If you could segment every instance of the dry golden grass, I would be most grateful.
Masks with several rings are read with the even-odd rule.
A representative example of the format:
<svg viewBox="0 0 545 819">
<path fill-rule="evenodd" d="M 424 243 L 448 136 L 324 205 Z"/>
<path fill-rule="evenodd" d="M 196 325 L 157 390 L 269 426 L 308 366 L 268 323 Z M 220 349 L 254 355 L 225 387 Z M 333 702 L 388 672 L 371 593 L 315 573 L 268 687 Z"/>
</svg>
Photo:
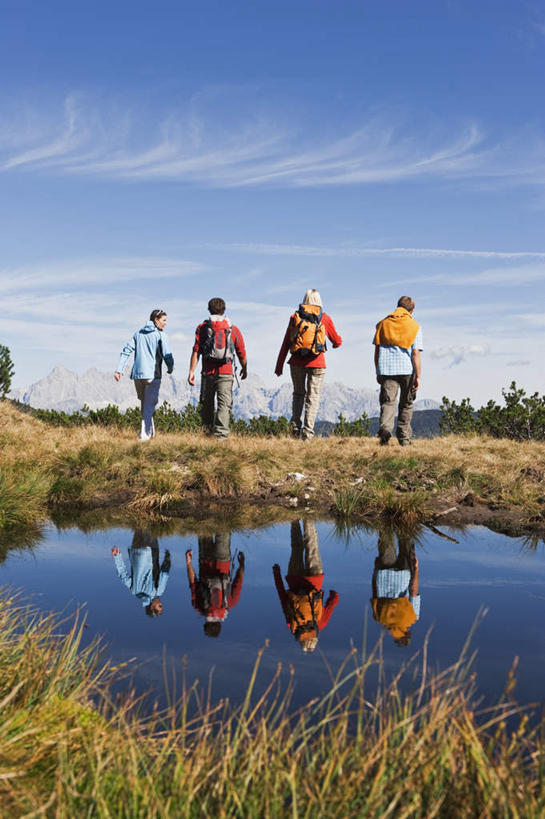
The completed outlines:
<svg viewBox="0 0 545 819">
<path fill-rule="evenodd" d="M 378 645 L 369 655 L 351 654 L 332 681 L 328 692 L 294 712 L 290 702 L 290 689 L 280 685 L 280 665 L 264 693 L 256 691 L 261 651 L 239 706 L 212 702 L 196 685 L 184 687 L 182 696 L 163 711 L 140 716 L 129 691 L 120 701 L 111 692 L 111 670 L 100 666 L 95 648 L 82 649 L 83 623 L 58 623 L 53 615 L 40 615 L 19 606 L 15 600 L 0 597 L 0 815 L 7 817 L 107 817 L 159 819 L 170 817 L 404 817 L 408 819 L 458 819 L 510 817 L 541 819 L 545 811 L 544 734 L 512 700 L 513 676 L 509 676 L 504 695 L 496 707 L 475 714 L 476 693 L 467 648 L 452 668 L 430 674 L 425 659 L 390 679 Z"/>
<path fill-rule="evenodd" d="M 287 438 L 232 437 L 222 442 L 199 433 L 164 434 L 149 442 L 139 443 L 132 432 L 95 426 L 63 429 L 49 426 L 3 402 L 0 418 L 0 469 L 10 482 L 39 473 L 40 500 L 36 502 L 45 517 L 49 508 L 90 508 L 98 506 L 124 506 L 136 511 L 170 514 L 217 500 L 236 502 L 283 503 L 295 497 L 300 505 L 321 509 L 332 508 L 342 517 L 344 503 L 357 515 L 371 517 L 382 512 L 403 515 L 407 509 L 415 519 L 442 505 L 456 503 L 471 492 L 471 503 L 488 505 L 492 509 L 515 510 L 521 519 L 538 527 L 545 512 L 545 443 L 498 440 L 475 436 L 414 440 L 412 447 L 380 447 L 375 439 L 338 438 L 318 439 L 305 443 Z M 305 476 L 298 481 L 294 476 L 296 472 Z"/>
</svg>

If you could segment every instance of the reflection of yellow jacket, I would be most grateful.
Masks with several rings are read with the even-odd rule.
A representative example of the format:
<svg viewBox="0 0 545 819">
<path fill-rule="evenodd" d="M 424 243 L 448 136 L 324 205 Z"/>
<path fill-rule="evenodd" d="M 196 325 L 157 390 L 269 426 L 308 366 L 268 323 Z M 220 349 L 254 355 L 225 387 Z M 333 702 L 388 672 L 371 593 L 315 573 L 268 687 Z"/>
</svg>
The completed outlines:
<svg viewBox="0 0 545 819">
<path fill-rule="evenodd" d="M 388 630 L 394 639 L 402 637 L 412 625 L 416 622 L 417 618 L 410 600 L 406 597 L 392 598 L 373 598 L 371 601 L 373 611 L 374 619 Z"/>
<path fill-rule="evenodd" d="M 376 331 L 373 343 L 376 345 L 389 346 L 398 346 L 408 350 L 415 341 L 420 325 L 414 320 L 409 312 L 404 307 L 397 307 L 395 311 L 384 318 L 376 326 Z"/>
</svg>

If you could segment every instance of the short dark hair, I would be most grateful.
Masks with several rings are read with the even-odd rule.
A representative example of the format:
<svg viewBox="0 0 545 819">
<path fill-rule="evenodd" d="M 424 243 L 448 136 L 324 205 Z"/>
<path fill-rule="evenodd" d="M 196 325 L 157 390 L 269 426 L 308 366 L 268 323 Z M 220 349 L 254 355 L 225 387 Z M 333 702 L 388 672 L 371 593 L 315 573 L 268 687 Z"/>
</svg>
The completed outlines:
<svg viewBox="0 0 545 819">
<path fill-rule="evenodd" d="M 217 621 L 208 621 L 204 623 L 204 633 L 209 637 L 218 637 L 221 631 L 221 622 Z"/>
<path fill-rule="evenodd" d="M 149 604 L 145 606 L 145 612 L 150 618 L 154 618 L 160 616 L 162 613 L 162 611 L 159 611 L 151 607 L 151 604 Z"/>
<path fill-rule="evenodd" d="M 150 317 L 150 321 L 154 321 L 159 319 L 167 315 L 165 311 L 161 309 L 155 309 L 151 311 Z"/>
<path fill-rule="evenodd" d="M 227 306 L 225 302 L 222 298 L 216 297 L 211 299 L 208 303 L 208 309 L 211 315 L 223 315 Z"/>
<path fill-rule="evenodd" d="M 415 304 L 414 300 L 408 296 L 401 296 L 398 301 L 397 306 L 405 309 L 410 312 L 414 310 Z"/>
</svg>

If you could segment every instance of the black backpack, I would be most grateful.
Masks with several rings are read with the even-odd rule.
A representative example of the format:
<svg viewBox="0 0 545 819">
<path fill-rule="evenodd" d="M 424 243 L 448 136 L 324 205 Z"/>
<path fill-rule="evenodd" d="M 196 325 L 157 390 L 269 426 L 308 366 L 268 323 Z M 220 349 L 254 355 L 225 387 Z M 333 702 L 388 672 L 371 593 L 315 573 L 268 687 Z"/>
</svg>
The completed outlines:
<svg viewBox="0 0 545 819">
<path fill-rule="evenodd" d="M 234 361 L 235 353 L 234 343 L 232 339 L 232 325 L 230 319 L 223 319 L 219 321 L 213 321 L 207 318 L 201 331 L 201 353 L 204 358 L 211 359 L 219 364 L 226 364 Z"/>
</svg>

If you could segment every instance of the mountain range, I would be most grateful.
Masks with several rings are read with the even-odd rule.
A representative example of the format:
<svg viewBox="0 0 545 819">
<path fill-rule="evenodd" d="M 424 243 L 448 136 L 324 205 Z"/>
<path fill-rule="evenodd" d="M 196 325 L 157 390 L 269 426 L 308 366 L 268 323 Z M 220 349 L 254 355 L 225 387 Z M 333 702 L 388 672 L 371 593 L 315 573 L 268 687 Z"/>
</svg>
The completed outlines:
<svg viewBox="0 0 545 819">
<path fill-rule="evenodd" d="M 46 376 L 32 385 L 13 389 L 9 397 L 36 408 L 53 409 L 70 413 L 80 409 L 85 405 L 93 409 L 103 408 L 109 404 L 117 405 L 122 411 L 138 405 L 133 384 L 126 375 L 118 384 L 111 374 L 92 368 L 80 375 L 59 364 Z M 241 417 L 247 419 L 263 415 L 275 418 L 282 415 L 289 417 L 291 413 L 292 388 L 291 383 L 283 383 L 277 388 L 268 388 L 257 375 L 250 374 L 246 380 L 235 386 L 233 412 L 236 418 Z M 349 420 L 355 420 L 364 412 L 370 417 L 379 415 L 378 391 L 374 389 L 349 387 L 339 382 L 326 382 L 323 388 L 318 418 L 323 421 L 336 422 L 340 413 Z M 166 374 L 162 381 L 160 401 L 165 401 L 179 411 L 189 403 L 197 404 L 199 396 L 199 386 L 191 388 L 185 380 L 180 380 Z M 415 410 L 437 409 L 440 405 L 432 399 L 421 399 L 415 403 Z"/>
</svg>

